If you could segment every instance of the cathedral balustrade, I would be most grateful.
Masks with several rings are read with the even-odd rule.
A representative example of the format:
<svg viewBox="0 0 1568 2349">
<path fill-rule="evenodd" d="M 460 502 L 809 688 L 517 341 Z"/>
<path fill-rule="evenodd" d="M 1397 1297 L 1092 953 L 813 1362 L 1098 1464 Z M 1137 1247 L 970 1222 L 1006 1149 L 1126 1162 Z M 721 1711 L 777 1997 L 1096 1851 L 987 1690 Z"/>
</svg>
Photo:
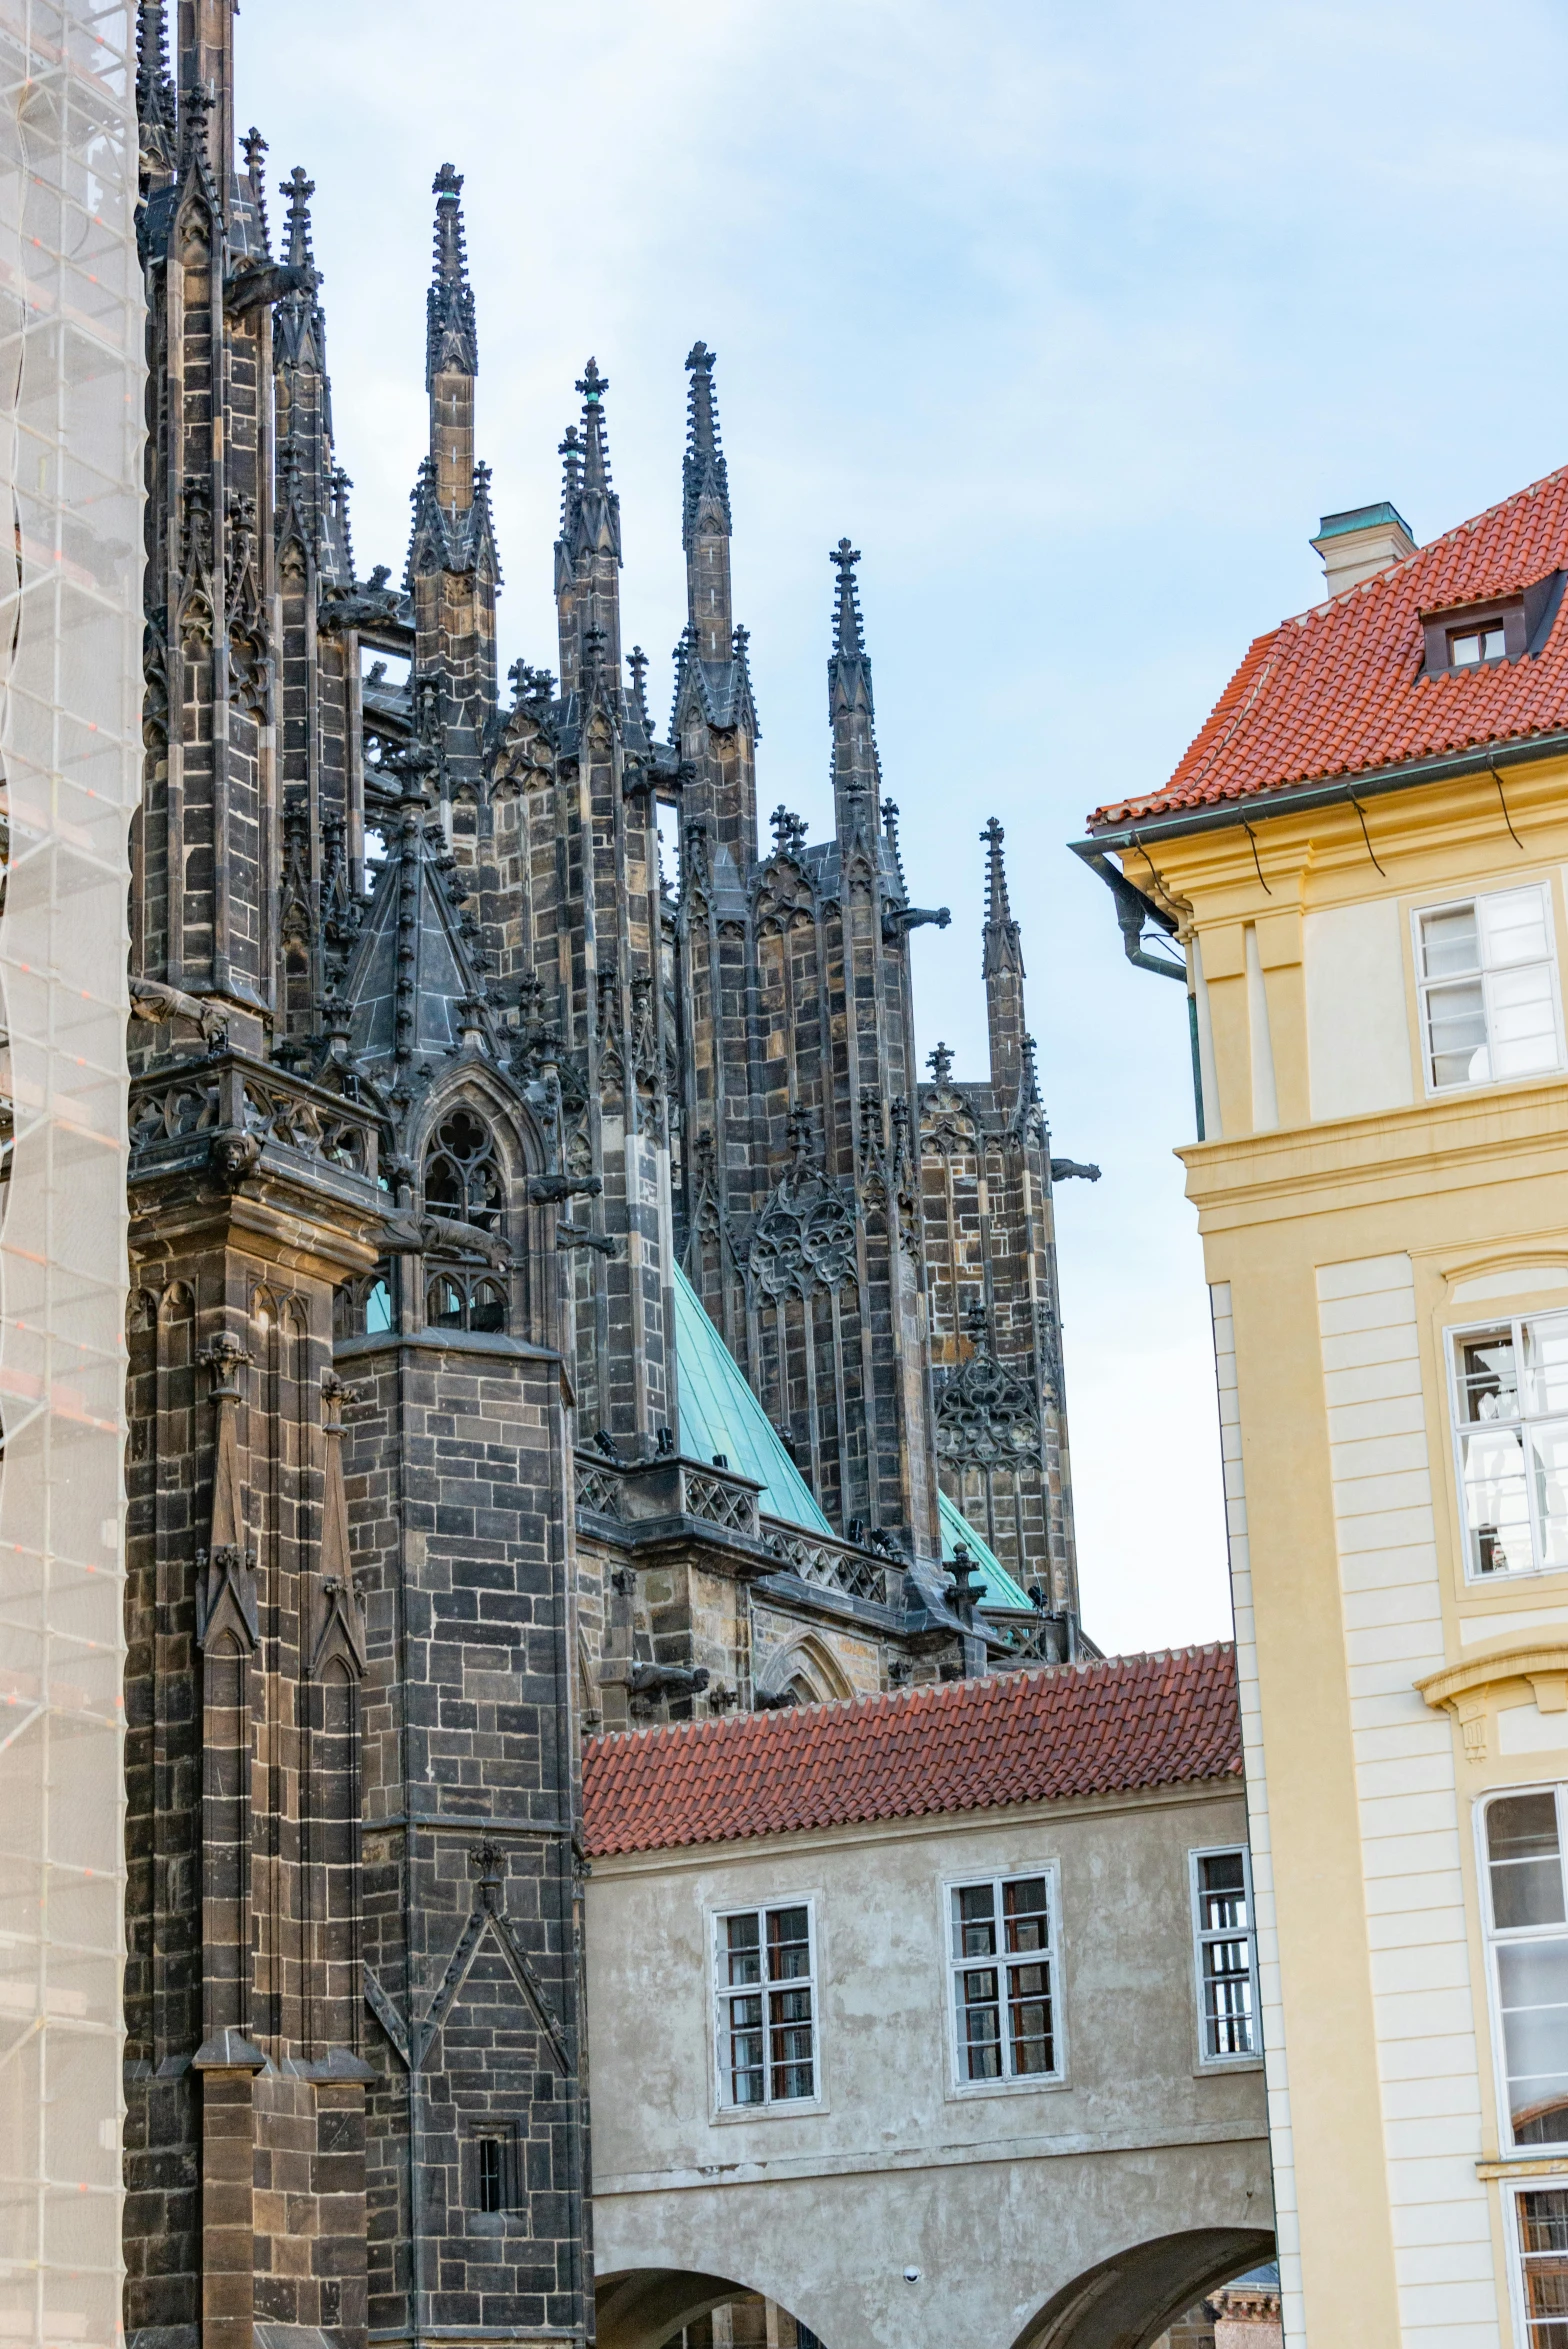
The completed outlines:
<svg viewBox="0 0 1568 2349">
<path fill-rule="evenodd" d="M 761 1542 L 758 1502 L 759 1485 L 727 1469 L 668 1454 L 643 1462 L 623 1462 L 593 1452 L 579 1452 L 576 1461 L 576 1500 L 578 1509 L 610 1521 L 636 1535 L 668 1531 L 673 1520 L 694 1519 L 754 1546 Z"/>
<path fill-rule="evenodd" d="M 764 1543 L 779 1563 L 776 1570 L 815 1590 L 893 1610 L 903 1609 L 905 1578 L 902 1567 L 849 1544 L 799 1530 L 779 1521 L 769 1520 L 764 1526 Z"/>
<path fill-rule="evenodd" d="M 230 1051 L 217 1057 L 161 1063 L 133 1080 L 130 1090 L 130 1145 L 133 1176 L 175 1169 L 204 1154 L 230 1182 L 243 1179 L 270 1158 L 280 1168 L 309 1163 L 313 1176 L 350 1177 L 356 1185 L 377 1186 L 377 1128 L 370 1114 L 329 1091 L 270 1064 Z"/>
</svg>

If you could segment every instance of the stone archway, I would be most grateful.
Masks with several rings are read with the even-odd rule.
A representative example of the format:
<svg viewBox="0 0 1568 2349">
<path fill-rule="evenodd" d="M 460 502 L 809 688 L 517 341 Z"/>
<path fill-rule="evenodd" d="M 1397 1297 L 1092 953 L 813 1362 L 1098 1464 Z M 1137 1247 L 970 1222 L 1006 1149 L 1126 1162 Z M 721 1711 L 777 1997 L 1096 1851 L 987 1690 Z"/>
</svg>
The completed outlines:
<svg viewBox="0 0 1568 2349">
<path fill-rule="evenodd" d="M 1259 2230 L 1215 2227 L 1168 2235 L 1128 2247 L 1062 2286 L 1017 2334 L 1010 2349 L 1146 2349 L 1174 2319 L 1219 2285 L 1274 2256 L 1274 2236 Z"/>
<path fill-rule="evenodd" d="M 600 2278 L 596 2285 L 596 2349 L 662 2349 L 690 2326 L 730 2304 L 759 2299 L 750 2288 L 717 2276 L 676 2270 L 648 2269 L 627 2271 Z"/>
</svg>

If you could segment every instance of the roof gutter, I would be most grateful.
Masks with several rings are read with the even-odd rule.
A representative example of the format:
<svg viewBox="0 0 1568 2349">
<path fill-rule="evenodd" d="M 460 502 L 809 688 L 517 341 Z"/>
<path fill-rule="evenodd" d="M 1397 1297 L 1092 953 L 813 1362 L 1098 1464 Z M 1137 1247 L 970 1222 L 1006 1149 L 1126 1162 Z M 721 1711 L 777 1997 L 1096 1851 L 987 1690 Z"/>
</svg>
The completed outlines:
<svg viewBox="0 0 1568 2349">
<path fill-rule="evenodd" d="M 1145 848 L 1149 843 L 1243 825 L 1251 820 L 1300 811 L 1309 812 L 1427 784 L 1497 771 L 1500 755 L 1513 767 L 1568 755 L 1568 728 L 1508 746 L 1505 752 L 1483 748 L 1418 760 L 1313 784 L 1288 786 L 1200 810 L 1185 810 L 1129 825 L 1108 827 L 1070 846 L 1106 878 L 1105 849 Z M 1150 910 L 1162 927 L 1175 927 L 1151 905 Z"/>
</svg>

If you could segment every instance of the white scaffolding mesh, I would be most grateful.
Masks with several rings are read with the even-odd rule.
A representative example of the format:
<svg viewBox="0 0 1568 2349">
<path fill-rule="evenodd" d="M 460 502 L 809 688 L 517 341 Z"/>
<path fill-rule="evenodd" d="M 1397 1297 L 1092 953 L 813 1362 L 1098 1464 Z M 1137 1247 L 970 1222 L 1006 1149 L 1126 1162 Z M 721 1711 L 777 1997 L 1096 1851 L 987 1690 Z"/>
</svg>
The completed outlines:
<svg viewBox="0 0 1568 2349">
<path fill-rule="evenodd" d="M 0 932 L 7 1107 L 15 1121 L 0 1237 L 0 2265 L 0 2342 L 112 2343 L 119 2335 L 123 1749 L 122 1513 L 127 823 L 139 784 L 143 311 L 136 250 L 133 19 L 131 7 L 0 0 L 0 742 L 8 842 Z"/>
</svg>

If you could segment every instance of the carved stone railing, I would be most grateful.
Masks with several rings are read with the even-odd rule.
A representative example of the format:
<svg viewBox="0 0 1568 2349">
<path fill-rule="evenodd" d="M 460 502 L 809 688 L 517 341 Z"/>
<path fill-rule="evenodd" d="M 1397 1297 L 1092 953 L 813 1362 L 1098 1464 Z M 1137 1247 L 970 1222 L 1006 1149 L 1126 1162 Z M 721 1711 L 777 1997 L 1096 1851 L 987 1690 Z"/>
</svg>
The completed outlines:
<svg viewBox="0 0 1568 2349">
<path fill-rule="evenodd" d="M 327 1170 L 374 1186 L 377 1179 L 377 1128 L 369 1113 L 318 1086 L 270 1065 L 230 1051 L 218 1058 L 167 1061 L 133 1079 L 130 1090 L 130 1143 L 133 1174 L 187 1162 L 205 1149 L 232 1179 L 245 1175 L 270 1151 L 282 1154 L 281 1162 Z"/>
<path fill-rule="evenodd" d="M 759 1539 L 758 1488 L 754 1482 L 731 1472 L 673 1455 L 642 1462 L 619 1462 L 581 1451 L 575 1462 L 576 1506 L 631 1528 L 694 1518 L 754 1545 Z"/>
<path fill-rule="evenodd" d="M 904 1604 L 904 1570 L 893 1561 L 880 1559 L 848 1544 L 769 1519 L 763 1525 L 763 1544 L 776 1560 L 776 1570 L 832 1594 L 894 1608 Z"/>
</svg>

